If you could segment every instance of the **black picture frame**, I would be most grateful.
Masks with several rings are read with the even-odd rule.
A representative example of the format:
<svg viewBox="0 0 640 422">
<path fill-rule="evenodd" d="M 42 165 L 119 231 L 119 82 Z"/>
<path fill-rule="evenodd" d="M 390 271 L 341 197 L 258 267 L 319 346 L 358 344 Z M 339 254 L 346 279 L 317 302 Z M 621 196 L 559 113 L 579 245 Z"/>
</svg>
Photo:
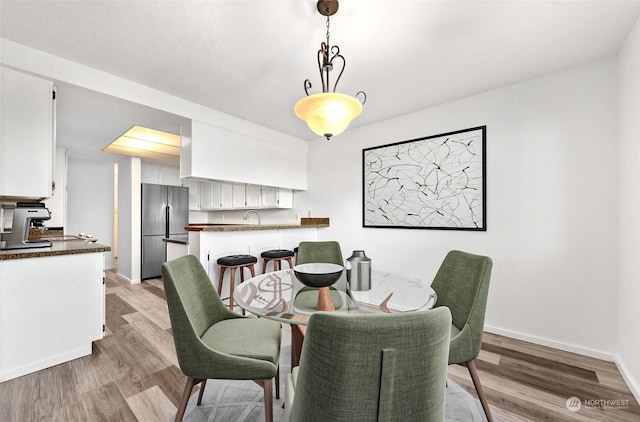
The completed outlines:
<svg viewBox="0 0 640 422">
<path fill-rule="evenodd" d="M 362 149 L 363 177 L 363 227 L 378 228 L 404 228 L 448 230 L 486 231 L 486 125 L 369 148 Z"/>
</svg>

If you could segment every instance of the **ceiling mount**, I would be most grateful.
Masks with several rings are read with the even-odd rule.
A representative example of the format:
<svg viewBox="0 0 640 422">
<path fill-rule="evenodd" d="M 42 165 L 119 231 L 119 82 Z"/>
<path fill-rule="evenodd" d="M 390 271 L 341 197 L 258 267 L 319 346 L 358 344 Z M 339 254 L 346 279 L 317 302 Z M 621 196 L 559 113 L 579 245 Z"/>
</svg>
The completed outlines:
<svg viewBox="0 0 640 422">
<path fill-rule="evenodd" d="M 335 14 L 338 10 L 339 4 L 338 0 L 319 0 L 317 3 L 317 9 L 320 14 L 324 16 L 331 16 Z"/>
</svg>

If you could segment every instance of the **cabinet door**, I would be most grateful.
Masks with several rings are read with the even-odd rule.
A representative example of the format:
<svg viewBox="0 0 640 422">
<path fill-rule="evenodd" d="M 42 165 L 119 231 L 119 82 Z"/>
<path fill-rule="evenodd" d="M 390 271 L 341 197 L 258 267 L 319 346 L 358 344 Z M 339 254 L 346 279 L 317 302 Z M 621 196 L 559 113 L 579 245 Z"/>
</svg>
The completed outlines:
<svg viewBox="0 0 640 422">
<path fill-rule="evenodd" d="M 188 200 L 189 206 L 189 210 L 200 211 L 201 209 L 201 203 L 200 199 L 201 197 L 200 186 L 200 182 L 196 180 L 188 179 L 183 179 L 182 185 L 189 188 L 189 196 Z"/>
<path fill-rule="evenodd" d="M 280 208 L 293 208 L 293 190 L 291 189 L 287 189 L 281 188 L 279 189 L 278 190 L 278 200 L 277 207 Z"/>
<path fill-rule="evenodd" d="M 234 192 L 233 184 L 229 183 L 221 182 L 216 182 L 218 186 L 219 192 L 220 203 L 220 207 L 224 209 L 233 209 L 233 202 Z"/>
<path fill-rule="evenodd" d="M 262 197 L 262 206 L 266 208 L 277 208 L 278 204 L 278 188 L 275 187 L 263 186 L 261 191 Z"/>
<path fill-rule="evenodd" d="M 262 186 L 262 208 L 293 208 L 293 191 L 290 189 Z"/>
<path fill-rule="evenodd" d="M 246 208 L 257 208 L 262 206 L 261 190 L 261 186 L 246 184 Z"/>
<path fill-rule="evenodd" d="M 0 196 L 37 199 L 51 197 L 53 192 L 54 164 L 55 158 L 54 113 L 53 83 L 49 81 L 9 69 L 0 67 L 0 147 Z M 28 170 L 24 167 L 28 162 Z"/>
<path fill-rule="evenodd" d="M 200 186 L 200 209 L 203 210 L 219 209 L 220 207 L 219 191 L 216 187 L 215 182 L 208 182 L 203 181 L 199 182 Z"/>
<path fill-rule="evenodd" d="M 233 208 L 246 208 L 246 189 L 245 184 L 239 184 L 235 183 L 232 185 L 233 193 Z"/>
<path fill-rule="evenodd" d="M 209 182 L 202 181 L 200 184 L 200 208 L 203 210 L 213 210 L 221 208 L 219 183 L 215 182 Z"/>
<path fill-rule="evenodd" d="M 223 182 L 211 181 L 212 182 L 202 181 L 200 183 L 200 198 L 201 210 L 214 210 L 229 209 L 233 208 L 233 189 L 232 184 Z"/>
</svg>

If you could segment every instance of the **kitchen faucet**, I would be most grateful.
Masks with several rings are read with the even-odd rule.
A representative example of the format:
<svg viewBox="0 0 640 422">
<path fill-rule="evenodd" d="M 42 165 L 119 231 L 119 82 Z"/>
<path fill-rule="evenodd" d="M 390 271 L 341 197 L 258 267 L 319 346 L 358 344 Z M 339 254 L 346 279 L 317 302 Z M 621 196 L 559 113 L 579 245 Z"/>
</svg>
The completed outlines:
<svg viewBox="0 0 640 422">
<path fill-rule="evenodd" d="M 254 213 L 257 215 L 258 221 L 258 225 L 261 225 L 261 218 L 259 213 L 255 210 L 248 210 L 244 215 L 243 220 L 247 220 L 247 218 L 250 213 Z"/>
</svg>

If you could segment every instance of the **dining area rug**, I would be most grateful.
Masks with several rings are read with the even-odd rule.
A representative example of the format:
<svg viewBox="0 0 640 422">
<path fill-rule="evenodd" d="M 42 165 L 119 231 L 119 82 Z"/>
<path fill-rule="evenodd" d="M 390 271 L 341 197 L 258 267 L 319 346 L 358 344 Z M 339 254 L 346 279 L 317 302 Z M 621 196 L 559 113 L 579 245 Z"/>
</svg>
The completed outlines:
<svg viewBox="0 0 640 422">
<path fill-rule="evenodd" d="M 198 395 L 196 391 L 189 399 L 183 422 L 210 422 L 214 421 L 235 422 L 264 422 L 263 389 L 255 383 L 250 381 L 222 380 L 208 380 L 200 407 L 196 405 Z M 448 380 L 445 402 L 445 422 L 479 422 L 486 421 L 480 402 L 452 380 Z M 284 388 L 286 377 L 290 370 L 290 345 L 281 349 L 280 369 L 281 379 L 280 399 L 274 399 L 274 422 L 284 422 L 285 412 L 283 407 L 284 399 Z M 175 418 L 175 414 L 170 420 L 172 422 Z"/>
</svg>

